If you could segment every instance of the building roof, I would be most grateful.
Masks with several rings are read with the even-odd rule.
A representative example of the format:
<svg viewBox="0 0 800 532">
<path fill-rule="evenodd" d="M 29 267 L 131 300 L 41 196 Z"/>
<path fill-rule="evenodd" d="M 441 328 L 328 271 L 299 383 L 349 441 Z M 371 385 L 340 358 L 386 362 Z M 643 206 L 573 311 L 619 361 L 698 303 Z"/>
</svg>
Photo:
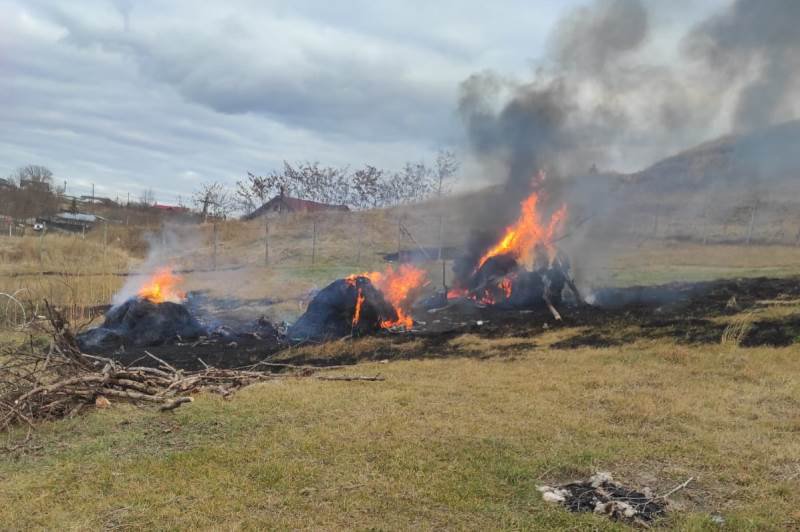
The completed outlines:
<svg viewBox="0 0 800 532">
<path fill-rule="evenodd" d="M 329 204 L 281 195 L 274 197 L 257 209 L 243 218 L 246 219 L 253 219 L 263 215 L 272 210 L 279 204 L 285 207 L 288 212 L 308 212 L 331 211 L 350 211 L 349 207 L 345 205 L 337 205 Z"/>
<path fill-rule="evenodd" d="M 187 212 L 190 210 L 186 207 L 182 206 L 166 205 L 157 203 L 152 206 L 156 209 L 165 211 L 180 212 Z"/>
<path fill-rule="evenodd" d="M 80 222 L 92 223 L 96 222 L 100 218 L 97 216 L 92 214 L 76 213 L 63 212 L 57 214 L 56 218 L 67 221 Z"/>
</svg>

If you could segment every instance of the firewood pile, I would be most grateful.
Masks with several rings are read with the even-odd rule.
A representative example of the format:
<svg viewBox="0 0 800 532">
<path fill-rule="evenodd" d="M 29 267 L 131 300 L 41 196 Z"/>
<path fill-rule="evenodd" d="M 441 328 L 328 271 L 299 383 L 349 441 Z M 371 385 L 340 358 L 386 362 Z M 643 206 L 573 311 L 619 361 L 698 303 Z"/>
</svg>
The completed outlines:
<svg viewBox="0 0 800 532">
<path fill-rule="evenodd" d="M 150 365 L 123 365 L 110 358 L 82 353 L 68 323 L 54 310 L 48 306 L 48 319 L 45 328 L 50 337 L 49 346 L 43 349 L 36 346 L 32 332 L 29 344 L 0 356 L 0 432 L 18 424 L 27 424 L 33 427 L 36 421 L 72 417 L 88 407 L 106 407 L 116 401 L 157 407 L 161 411 L 172 410 L 192 401 L 192 395 L 202 391 L 214 393 L 227 397 L 243 387 L 258 382 L 289 378 L 315 378 L 321 380 L 364 381 L 382 381 L 381 376 L 318 375 L 321 370 L 340 368 L 341 366 L 316 367 L 269 363 L 264 362 L 240 369 L 219 369 L 207 366 L 201 370 L 187 371 L 178 369 L 146 351 Z"/>
</svg>

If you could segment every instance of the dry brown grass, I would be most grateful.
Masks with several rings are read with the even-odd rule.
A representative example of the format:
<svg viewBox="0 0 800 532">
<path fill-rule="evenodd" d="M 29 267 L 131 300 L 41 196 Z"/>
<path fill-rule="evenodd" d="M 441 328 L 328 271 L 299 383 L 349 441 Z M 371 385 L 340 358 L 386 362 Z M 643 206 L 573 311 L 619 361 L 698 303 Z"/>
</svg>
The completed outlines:
<svg viewBox="0 0 800 532">
<path fill-rule="evenodd" d="M 25 304 L 35 307 L 45 299 L 66 309 L 71 318 L 82 319 L 86 307 L 106 304 L 120 287 L 124 279 L 113 274 L 127 271 L 134 260 L 127 252 L 115 246 L 106 246 L 92 240 L 84 240 L 78 235 L 49 234 L 42 237 L 0 237 L 0 253 L 3 259 L 0 266 L 0 292 L 14 295 Z M 4 320 L 5 316 L 0 316 L 0 321 Z"/>
<path fill-rule="evenodd" d="M 299 381 L 253 386 L 229 401 L 206 395 L 170 416 L 119 406 L 74 420 L 45 425 L 34 437 L 41 450 L 0 462 L 0 519 L 8 528 L 208 528 L 555 529 L 620 529 L 601 517 L 573 515 L 542 502 L 535 485 L 583 477 L 597 470 L 607 470 L 626 483 L 649 486 L 660 494 L 691 476 L 696 480 L 676 496 L 670 518 L 660 526 L 672 529 L 711 529 L 710 514 L 722 514 L 730 530 L 784 530 L 798 526 L 796 481 L 799 467 L 800 360 L 795 349 L 726 349 L 716 346 L 688 351 L 680 346 L 643 344 L 617 349 L 542 350 L 533 348 L 515 352 L 515 360 L 460 358 L 358 365 L 357 373 L 385 375 L 385 383 L 326 383 Z M 376 350 L 378 339 L 352 343 L 352 349 Z M 484 347 L 505 351 L 505 338 Z M 473 342 L 465 342 L 464 354 L 469 357 Z"/>
</svg>

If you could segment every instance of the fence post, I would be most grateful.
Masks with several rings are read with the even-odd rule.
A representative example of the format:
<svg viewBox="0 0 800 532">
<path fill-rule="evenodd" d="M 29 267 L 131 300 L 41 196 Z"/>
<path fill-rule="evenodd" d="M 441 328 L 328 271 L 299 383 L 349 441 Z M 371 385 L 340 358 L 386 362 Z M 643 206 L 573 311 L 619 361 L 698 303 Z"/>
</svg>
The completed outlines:
<svg viewBox="0 0 800 532">
<path fill-rule="evenodd" d="M 403 219 L 401 215 L 398 219 L 397 250 L 397 259 L 398 265 L 401 261 L 402 231 L 402 221 Z"/>
<path fill-rule="evenodd" d="M 212 268 L 215 272 L 217 269 L 217 252 L 218 234 L 218 230 L 216 220 L 213 223 L 213 236 L 212 259 Z"/>
<path fill-rule="evenodd" d="M 313 218 L 312 235 L 312 254 L 311 263 L 313 267 L 315 265 L 316 257 L 316 251 L 317 229 L 317 222 L 316 217 Z"/>
<path fill-rule="evenodd" d="M 42 269 L 42 274 L 43 272 L 43 264 L 44 242 L 44 237 L 46 232 L 46 228 L 45 226 L 42 230 L 40 237 L 39 248 L 39 253 L 40 265 Z"/>
<path fill-rule="evenodd" d="M 357 230 L 358 234 L 357 247 L 356 266 L 360 266 L 364 234 L 364 225 L 357 220 Z"/>
<path fill-rule="evenodd" d="M 756 215 L 758 205 L 757 202 L 754 202 L 751 208 L 751 213 L 746 242 L 746 245 L 750 245 L 751 243 Z"/>
<path fill-rule="evenodd" d="M 264 262 L 265 266 L 269 266 L 269 220 L 265 217 L 265 251 Z"/>
<path fill-rule="evenodd" d="M 108 233 L 108 227 L 107 222 L 108 221 L 104 222 L 103 245 L 103 256 L 104 268 L 106 267 L 107 261 L 107 255 Z"/>
<path fill-rule="evenodd" d="M 653 227 L 652 233 L 654 237 L 657 237 L 658 233 L 659 225 L 660 205 L 657 205 L 654 210 Z"/>
</svg>

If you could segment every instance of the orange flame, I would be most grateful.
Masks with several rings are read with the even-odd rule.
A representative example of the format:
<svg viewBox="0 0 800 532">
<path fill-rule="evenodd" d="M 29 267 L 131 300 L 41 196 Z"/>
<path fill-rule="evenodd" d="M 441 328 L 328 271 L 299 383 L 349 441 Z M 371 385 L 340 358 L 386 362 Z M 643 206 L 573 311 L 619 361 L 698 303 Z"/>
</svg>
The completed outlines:
<svg viewBox="0 0 800 532">
<path fill-rule="evenodd" d="M 481 267 L 491 258 L 500 255 L 510 254 L 517 260 L 530 261 L 534 250 L 537 245 L 544 245 L 551 260 L 554 256 L 554 248 L 552 241 L 556 231 L 560 228 L 566 217 L 566 205 L 559 208 L 551 217 L 546 226 L 541 223 L 538 206 L 539 196 L 538 192 L 533 192 L 521 202 L 521 211 L 518 219 L 513 225 L 509 226 L 500 241 L 487 251 L 481 258 L 476 269 Z"/>
<path fill-rule="evenodd" d="M 365 299 L 362 292 L 361 288 L 359 288 L 357 293 L 356 304 L 354 315 L 352 321 L 352 326 L 354 327 L 359 323 L 362 305 Z"/>
<path fill-rule="evenodd" d="M 377 289 L 381 291 L 388 303 L 392 305 L 398 317 L 398 320 L 385 320 L 380 324 L 384 328 L 399 326 L 409 328 L 413 326 L 413 320 L 407 312 L 408 300 L 413 290 L 427 284 L 427 272 L 411 265 L 403 264 L 396 270 L 389 266 L 385 272 L 368 272 L 351 275 L 345 279 L 350 285 L 355 285 L 355 280 L 359 277 L 367 277 Z M 357 311 L 360 310 L 360 303 L 357 302 Z M 354 315 L 354 325 L 358 321 Z"/>
<path fill-rule="evenodd" d="M 185 299 L 185 293 L 176 288 L 184 280 L 179 276 L 174 274 L 172 268 L 168 267 L 164 267 L 157 270 L 149 280 L 139 289 L 138 294 L 140 298 L 146 299 L 154 303 L 160 303 L 168 301 L 173 302 L 179 302 Z"/>
<path fill-rule="evenodd" d="M 506 299 L 511 297 L 513 285 L 513 282 L 510 278 L 506 277 L 500 281 L 500 286 L 504 293 Z"/>
</svg>

